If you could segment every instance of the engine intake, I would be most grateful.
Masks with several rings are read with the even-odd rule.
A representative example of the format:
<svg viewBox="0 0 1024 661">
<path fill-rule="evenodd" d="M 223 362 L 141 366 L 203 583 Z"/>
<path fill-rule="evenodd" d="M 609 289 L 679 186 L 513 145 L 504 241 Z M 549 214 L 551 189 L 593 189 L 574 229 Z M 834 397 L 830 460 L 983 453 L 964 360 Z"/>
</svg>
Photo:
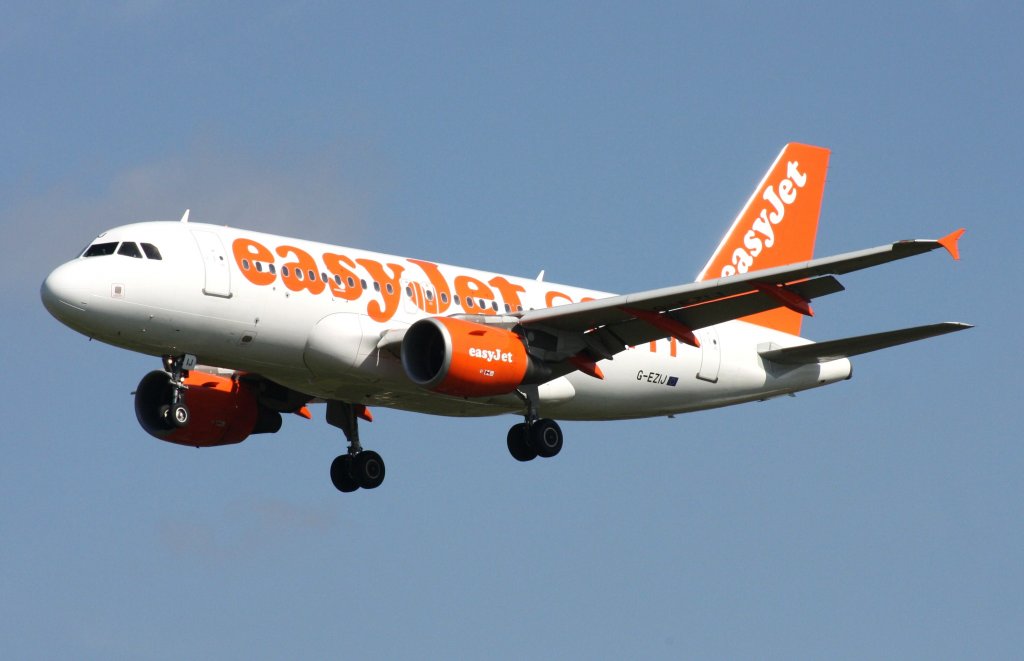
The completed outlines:
<svg viewBox="0 0 1024 661">
<path fill-rule="evenodd" d="M 464 397 L 484 397 L 510 393 L 527 378 L 532 366 L 532 361 L 521 338 L 515 332 L 449 317 L 432 317 L 417 321 L 407 330 L 402 341 L 401 358 L 404 369 L 411 380 L 418 385 L 434 392 Z"/>
</svg>

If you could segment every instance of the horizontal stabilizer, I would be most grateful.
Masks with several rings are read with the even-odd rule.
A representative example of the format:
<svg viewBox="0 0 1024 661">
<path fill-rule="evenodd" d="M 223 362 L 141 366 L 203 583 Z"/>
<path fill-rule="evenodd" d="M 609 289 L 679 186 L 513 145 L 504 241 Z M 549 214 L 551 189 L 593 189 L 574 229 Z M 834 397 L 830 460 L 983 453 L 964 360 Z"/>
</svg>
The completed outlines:
<svg viewBox="0 0 1024 661">
<path fill-rule="evenodd" d="M 779 349 L 775 349 L 759 352 L 762 358 L 784 364 L 806 364 L 821 363 L 857 355 L 953 332 L 964 330 L 974 326 L 953 321 L 934 324 L 885 332 Z"/>
</svg>

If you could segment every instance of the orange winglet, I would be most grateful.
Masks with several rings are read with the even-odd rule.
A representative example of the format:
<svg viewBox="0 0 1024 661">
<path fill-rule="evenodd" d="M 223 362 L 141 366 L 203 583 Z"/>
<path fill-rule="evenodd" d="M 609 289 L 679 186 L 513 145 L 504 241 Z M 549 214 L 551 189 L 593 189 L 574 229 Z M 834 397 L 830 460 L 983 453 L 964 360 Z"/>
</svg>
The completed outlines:
<svg viewBox="0 0 1024 661">
<path fill-rule="evenodd" d="M 354 404 L 353 406 L 356 416 L 368 422 L 372 422 L 373 418 L 372 414 L 368 407 L 364 405 L 358 404 Z"/>
<path fill-rule="evenodd" d="M 957 230 L 939 239 L 938 238 L 938 243 L 950 253 L 954 260 L 959 260 L 959 255 L 958 242 L 960 238 L 965 232 L 965 228 L 961 228 Z"/>
<path fill-rule="evenodd" d="M 813 311 L 808 300 L 788 289 L 783 286 L 779 286 L 763 283 L 754 282 L 753 286 L 759 291 L 774 298 L 787 308 L 806 316 L 813 316 Z"/>
<path fill-rule="evenodd" d="M 651 311 L 636 309 L 623 306 L 622 310 L 630 315 L 666 332 L 680 341 L 698 348 L 700 347 L 700 343 L 690 328 L 678 321 L 666 315 Z"/>
<path fill-rule="evenodd" d="M 310 411 L 307 406 L 302 406 L 300 409 L 294 412 L 295 414 L 308 420 L 312 420 L 312 415 Z"/>
<path fill-rule="evenodd" d="M 602 371 L 592 359 L 581 353 L 569 358 L 568 362 L 585 374 L 598 379 L 603 380 L 604 376 Z"/>
</svg>

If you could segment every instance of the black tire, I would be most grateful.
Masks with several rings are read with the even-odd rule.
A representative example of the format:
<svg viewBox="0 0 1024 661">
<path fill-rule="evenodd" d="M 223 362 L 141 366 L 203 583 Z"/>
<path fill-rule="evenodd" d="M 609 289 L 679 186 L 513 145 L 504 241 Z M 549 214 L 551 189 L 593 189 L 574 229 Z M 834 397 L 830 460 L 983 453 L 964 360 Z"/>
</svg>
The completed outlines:
<svg viewBox="0 0 1024 661">
<path fill-rule="evenodd" d="M 175 429 L 170 413 L 170 405 L 165 404 L 158 407 L 157 413 L 160 426 L 166 430 L 171 430 Z"/>
<path fill-rule="evenodd" d="M 527 462 L 537 457 L 537 453 L 533 448 L 529 441 L 529 431 L 526 423 L 519 423 L 510 427 L 507 437 L 507 443 L 508 449 L 513 458 L 521 462 Z"/>
<path fill-rule="evenodd" d="M 529 438 L 533 449 L 541 457 L 548 458 L 556 456 L 562 448 L 563 442 L 563 435 L 559 425 L 552 419 L 540 419 L 531 424 Z"/>
<path fill-rule="evenodd" d="M 362 488 L 369 489 L 375 489 L 384 481 L 385 473 L 385 466 L 383 461 L 378 453 L 371 451 L 363 451 L 356 455 L 352 465 L 353 476 Z"/>
<path fill-rule="evenodd" d="M 344 493 L 354 492 L 360 487 L 352 475 L 352 459 L 350 455 L 346 454 L 337 457 L 332 463 L 330 471 L 331 480 L 336 489 Z"/>
<path fill-rule="evenodd" d="M 169 420 L 172 425 L 177 428 L 183 428 L 188 426 L 190 419 L 190 412 L 187 406 L 183 403 L 179 403 L 171 406 L 169 410 Z"/>
</svg>

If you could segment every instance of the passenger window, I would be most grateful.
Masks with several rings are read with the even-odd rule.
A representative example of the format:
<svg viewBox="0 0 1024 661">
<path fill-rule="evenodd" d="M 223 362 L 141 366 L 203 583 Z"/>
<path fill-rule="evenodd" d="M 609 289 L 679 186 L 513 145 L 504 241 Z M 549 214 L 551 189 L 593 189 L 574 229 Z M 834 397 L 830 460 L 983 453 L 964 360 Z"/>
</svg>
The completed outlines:
<svg viewBox="0 0 1024 661">
<path fill-rule="evenodd" d="M 86 250 L 83 256 L 86 257 L 105 256 L 114 254 L 117 248 L 117 242 L 109 242 L 103 243 L 94 244 Z"/>
<path fill-rule="evenodd" d="M 157 247 L 153 244 L 149 243 L 141 243 L 142 249 L 148 259 L 157 260 L 161 260 L 162 258 L 161 254 Z"/>
</svg>

